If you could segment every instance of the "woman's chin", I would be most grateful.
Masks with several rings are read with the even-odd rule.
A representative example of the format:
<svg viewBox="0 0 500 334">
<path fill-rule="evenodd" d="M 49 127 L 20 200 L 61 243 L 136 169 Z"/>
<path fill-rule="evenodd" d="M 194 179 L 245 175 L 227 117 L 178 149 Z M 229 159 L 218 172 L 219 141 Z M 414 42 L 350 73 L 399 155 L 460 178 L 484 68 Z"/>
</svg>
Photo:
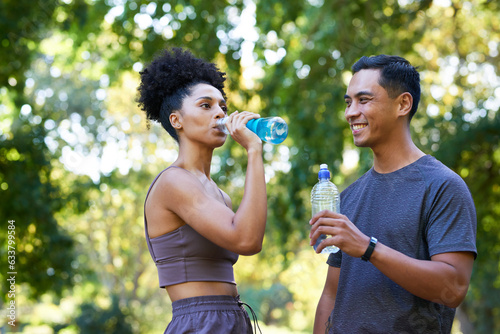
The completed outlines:
<svg viewBox="0 0 500 334">
<path fill-rule="evenodd" d="M 225 137 L 221 137 L 219 140 L 215 141 L 215 147 L 220 147 L 224 145 L 226 141 L 227 137 L 228 136 L 223 136 Z"/>
</svg>

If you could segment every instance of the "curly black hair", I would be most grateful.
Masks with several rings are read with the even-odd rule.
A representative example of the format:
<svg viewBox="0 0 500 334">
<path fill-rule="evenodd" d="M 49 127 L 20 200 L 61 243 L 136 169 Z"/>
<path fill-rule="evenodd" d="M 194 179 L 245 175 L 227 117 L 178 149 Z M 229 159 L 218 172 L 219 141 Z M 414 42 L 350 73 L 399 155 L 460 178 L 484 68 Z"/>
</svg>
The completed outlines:
<svg viewBox="0 0 500 334">
<path fill-rule="evenodd" d="M 224 90 L 225 72 L 221 72 L 216 65 L 194 56 L 190 51 L 179 48 L 167 48 L 157 57 L 140 73 L 141 81 L 138 88 L 139 96 L 137 100 L 139 107 L 145 111 L 148 120 L 160 122 L 164 129 L 178 142 L 178 136 L 169 119 L 169 115 L 174 111 L 182 108 L 183 99 L 191 94 L 191 89 L 195 84 L 203 83 L 211 85 L 220 91 L 224 98 L 226 98 Z"/>
</svg>

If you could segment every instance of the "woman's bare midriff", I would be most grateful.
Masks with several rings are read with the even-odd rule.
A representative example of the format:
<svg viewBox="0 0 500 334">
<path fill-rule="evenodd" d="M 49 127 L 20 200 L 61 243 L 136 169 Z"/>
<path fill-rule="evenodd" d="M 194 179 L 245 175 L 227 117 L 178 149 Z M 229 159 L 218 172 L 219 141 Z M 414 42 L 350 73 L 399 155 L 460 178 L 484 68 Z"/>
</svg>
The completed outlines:
<svg viewBox="0 0 500 334">
<path fill-rule="evenodd" d="M 222 282 L 186 282 L 165 287 L 172 302 L 182 299 L 193 297 L 201 296 L 214 295 L 229 295 L 235 297 L 238 295 L 237 286 L 234 284 Z"/>
</svg>

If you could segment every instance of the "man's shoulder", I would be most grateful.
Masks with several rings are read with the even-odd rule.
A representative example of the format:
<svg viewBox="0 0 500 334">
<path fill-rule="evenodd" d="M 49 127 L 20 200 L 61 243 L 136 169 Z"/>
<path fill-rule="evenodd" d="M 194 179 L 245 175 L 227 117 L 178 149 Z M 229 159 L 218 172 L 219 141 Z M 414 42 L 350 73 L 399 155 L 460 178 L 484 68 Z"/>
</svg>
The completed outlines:
<svg viewBox="0 0 500 334">
<path fill-rule="evenodd" d="M 455 172 L 433 156 L 429 155 L 425 155 L 411 164 L 395 172 L 387 174 L 379 174 L 373 171 L 373 167 L 351 184 L 344 189 L 341 195 L 343 197 L 356 194 L 366 188 L 370 183 L 382 180 L 389 182 L 396 180 L 405 180 L 406 184 L 411 184 L 420 183 L 425 189 L 434 188 L 449 187 L 463 189 L 467 187 L 464 180 Z"/>
<path fill-rule="evenodd" d="M 461 177 L 455 172 L 450 168 L 434 157 L 430 155 L 426 155 L 415 163 L 415 166 L 419 171 L 425 181 L 429 185 L 456 184 L 465 185 L 465 183 Z"/>
</svg>

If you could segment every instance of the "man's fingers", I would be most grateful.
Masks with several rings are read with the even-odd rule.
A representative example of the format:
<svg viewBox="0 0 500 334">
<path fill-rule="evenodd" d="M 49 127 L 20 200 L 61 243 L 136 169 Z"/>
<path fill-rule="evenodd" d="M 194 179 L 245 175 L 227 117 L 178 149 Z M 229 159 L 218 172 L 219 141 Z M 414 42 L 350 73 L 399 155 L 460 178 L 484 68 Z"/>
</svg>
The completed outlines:
<svg viewBox="0 0 500 334">
<path fill-rule="evenodd" d="M 321 234 L 328 235 L 333 235 L 337 232 L 335 232 L 335 227 L 333 226 L 326 226 L 320 225 L 315 228 L 315 230 L 310 232 L 310 236 L 311 242 L 310 240 L 311 245 L 315 244 L 317 240 L 320 236 Z"/>
</svg>

